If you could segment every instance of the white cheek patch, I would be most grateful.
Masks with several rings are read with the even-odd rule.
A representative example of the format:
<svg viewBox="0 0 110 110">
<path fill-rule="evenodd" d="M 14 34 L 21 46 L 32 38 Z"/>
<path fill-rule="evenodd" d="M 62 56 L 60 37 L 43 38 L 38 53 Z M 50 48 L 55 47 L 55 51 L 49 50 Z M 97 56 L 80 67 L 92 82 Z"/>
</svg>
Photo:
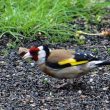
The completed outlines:
<svg viewBox="0 0 110 110">
<path fill-rule="evenodd" d="M 38 59 L 40 59 L 46 57 L 46 52 L 43 50 L 42 50 L 38 52 Z"/>
<path fill-rule="evenodd" d="M 39 50 L 43 50 L 43 46 L 39 46 L 39 48 L 38 46 Z"/>
</svg>

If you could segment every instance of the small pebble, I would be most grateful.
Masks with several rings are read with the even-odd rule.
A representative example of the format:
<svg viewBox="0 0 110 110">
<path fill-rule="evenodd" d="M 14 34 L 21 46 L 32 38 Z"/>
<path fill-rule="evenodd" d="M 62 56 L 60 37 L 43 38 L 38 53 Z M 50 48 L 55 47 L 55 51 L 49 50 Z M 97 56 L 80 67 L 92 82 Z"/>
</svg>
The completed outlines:
<svg viewBox="0 0 110 110">
<path fill-rule="evenodd" d="M 34 102 L 32 98 L 30 101 L 32 104 Z"/>
<path fill-rule="evenodd" d="M 108 75 L 110 74 L 106 72 L 102 74 Z"/>
<path fill-rule="evenodd" d="M 81 99 L 85 99 L 87 97 L 85 95 L 81 95 L 80 97 Z"/>
<path fill-rule="evenodd" d="M 83 35 L 82 35 L 78 38 L 81 40 L 85 40 L 85 36 Z"/>
<path fill-rule="evenodd" d="M 30 63 L 32 68 L 33 67 L 35 66 L 35 63 Z"/>
<path fill-rule="evenodd" d="M 6 65 L 7 63 L 4 61 L 0 61 L 1 66 L 2 65 Z"/>
<path fill-rule="evenodd" d="M 83 92 L 80 90 L 77 92 L 80 94 Z"/>
<path fill-rule="evenodd" d="M 22 66 L 23 64 L 23 62 L 21 62 L 18 64 Z"/>
<path fill-rule="evenodd" d="M 94 73 L 90 76 L 93 77 L 97 75 L 98 74 L 94 74 Z"/>
<path fill-rule="evenodd" d="M 46 100 L 51 100 L 52 98 L 51 97 L 47 97 Z"/>
<path fill-rule="evenodd" d="M 95 87 L 91 86 L 89 87 L 92 89 Z"/>
<path fill-rule="evenodd" d="M 36 105 L 37 104 L 34 103 L 30 104 L 32 107 L 35 107 Z"/>
<path fill-rule="evenodd" d="M 109 87 L 104 87 L 103 89 L 104 91 L 108 90 Z"/>
<path fill-rule="evenodd" d="M 44 83 L 48 83 L 49 81 L 49 79 L 48 78 L 44 78 L 43 81 Z"/>
<path fill-rule="evenodd" d="M 89 82 L 93 82 L 93 78 L 90 78 Z"/>
<path fill-rule="evenodd" d="M 105 103 L 109 103 L 109 101 L 107 100 L 105 100 Z"/>
<path fill-rule="evenodd" d="M 7 78 L 11 77 L 9 76 L 11 75 L 6 75 Z"/>
<path fill-rule="evenodd" d="M 99 70 L 102 70 L 102 67 L 99 67 Z"/>
<path fill-rule="evenodd" d="M 49 95 L 52 96 L 52 92 L 51 91 Z"/>
</svg>

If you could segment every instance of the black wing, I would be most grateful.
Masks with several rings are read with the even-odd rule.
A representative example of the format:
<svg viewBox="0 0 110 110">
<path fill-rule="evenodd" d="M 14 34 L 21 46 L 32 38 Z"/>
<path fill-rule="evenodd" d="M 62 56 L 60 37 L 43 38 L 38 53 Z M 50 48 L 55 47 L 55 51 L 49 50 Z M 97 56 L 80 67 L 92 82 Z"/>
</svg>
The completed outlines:
<svg viewBox="0 0 110 110">
<path fill-rule="evenodd" d="M 99 58 L 93 54 L 89 52 L 75 52 L 74 57 L 75 60 L 76 58 L 76 61 L 80 61 L 89 60 L 87 61 L 99 60 Z"/>
</svg>

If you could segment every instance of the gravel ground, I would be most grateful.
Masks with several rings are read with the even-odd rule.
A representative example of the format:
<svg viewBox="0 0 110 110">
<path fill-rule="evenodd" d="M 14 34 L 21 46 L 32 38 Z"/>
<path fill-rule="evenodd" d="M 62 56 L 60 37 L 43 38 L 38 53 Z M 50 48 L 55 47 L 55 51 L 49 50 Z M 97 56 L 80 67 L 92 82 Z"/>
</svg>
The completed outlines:
<svg viewBox="0 0 110 110">
<path fill-rule="evenodd" d="M 63 88 L 57 89 L 56 87 L 65 82 L 67 82 L 70 80 L 61 80 L 57 79 L 47 76 L 39 70 L 36 63 L 35 62 L 25 61 L 22 59 L 20 57 L 17 53 L 18 49 L 10 49 L 8 55 L 4 55 L 4 53 L 7 54 L 7 52 L 5 49 L 7 46 L 8 41 L 9 43 L 9 37 L 5 36 L 0 40 L 0 51 L 1 49 L 0 56 L 0 110 L 110 110 L 110 66 L 102 67 L 93 71 L 92 70 L 89 74 L 82 77 L 76 82 L 75 80 L 73 84 L 69 84 Z M 89 50 L 94 51 L 94 53 L 99 55 L 102 59 L 110 59 L 109 57 L 110 53 L 110 40 L 107 38 L 101 38 L 97 36 L 93 37 L 87 36 L 86 44 L 85 45 L 79 46 L 75 44 L 73 39 L 71 39 L 67 42 L 65 43 L 49 44 L 51 48 L 64 48 Z M 36 41 L 32 42 L 30 41 L 24 45 L 28 47 L 34 44 L 39 45 L 40 44 Z"/>
</svg>

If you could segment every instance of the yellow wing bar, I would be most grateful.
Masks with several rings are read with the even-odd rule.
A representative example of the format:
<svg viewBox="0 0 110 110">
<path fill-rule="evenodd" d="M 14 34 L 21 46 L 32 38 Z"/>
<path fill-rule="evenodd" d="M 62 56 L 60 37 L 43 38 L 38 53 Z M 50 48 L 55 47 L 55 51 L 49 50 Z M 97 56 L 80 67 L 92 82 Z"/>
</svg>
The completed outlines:
<svg viewBox="0 0 110 110">
<path fill-rule="evenodd" d="M 59 65 L 64 65 L 69 63 L 70 64 L 74 66 L 77 65 L 83 64 L 89 62 L 87 60 L 83 61 L 77 61 L 74 59 L 68 59 L 58 62 Z"/>
</svg>

